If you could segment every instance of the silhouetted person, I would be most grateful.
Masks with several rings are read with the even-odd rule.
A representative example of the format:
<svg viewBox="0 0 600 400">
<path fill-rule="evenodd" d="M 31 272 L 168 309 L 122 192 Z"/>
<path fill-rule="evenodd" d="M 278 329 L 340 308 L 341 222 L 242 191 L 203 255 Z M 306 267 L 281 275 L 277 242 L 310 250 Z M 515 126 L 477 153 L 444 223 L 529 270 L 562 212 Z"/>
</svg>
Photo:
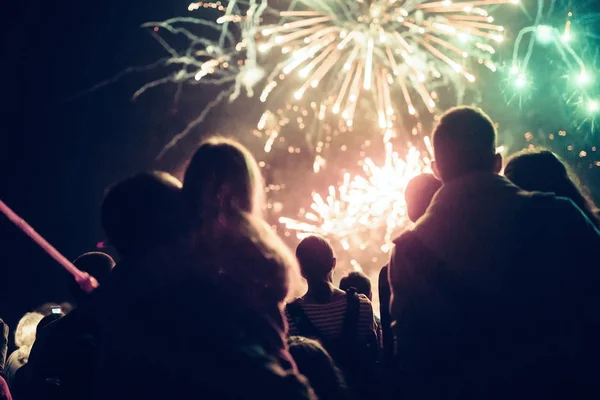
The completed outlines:
<svg viewBox="0 0 600 400">
<path fill-rule="evenodd" d="M 85 398 L 92 381 L 98 343 L 94 335 L 99 329 L 95 319 L 83 310 L 75 309 L 66 316 L 58 306 L 54 306 L 51 313 L 44 317 L 37 327 L 37 337 L 30 354 L 28 364 L 21 369 L 18 374 L 19 388 L 15 387 L 14 394 L 15 399 L 33 399 L 37 400 L 50 399 L 76 399 Z M 99 252 L 89 252 L 78 257 L 72 262 L 78 269 L 94 277 L 100 285 L 107 285 L 115 262 L 109 255 Z M 85 304 L 91 295 L 82 290 L 74 280 L 69 280 L 69 287 L 76 306 Z"/>
<path fill-rule="evenodd" d="M 8 348 L 8 342 L 9 328 L 7 324 L 0 318 L 0 375 L 4 373 L 4 370 L 7 356 Z"/>
<path fill-rule="evenodd" d="M 313 394 L 300 375 L 287 371 L 275 349 L 267 347 L 267 343 L 278 342 L 280 352 L 287 350 L 282 335 L 265 313 L 272 311 L 271 318 L 282 320 L 278 302 L 286 296 L 288 286 L 286 265 L 280 264 L 282 255 L 278 247 L 258 234 L 260 226 L 243 222 L 249 219 L 229 201 L 231 193 L 238 193 L 238 183 L 249 189 L 245 198 L 259 191 L 260 171 L 248 167 L 257 164 L 244 148 L 232 142 L 233 151 L 215 154 L 211 149 L 214 140 L 201 145 L 186 171 L 184 188 L 195 187 L 192 192 L 185 192 L 163 180 L 153 182 L 151 191 L 155 193 L 154 202 L 147 202 L 146 190 L 121 191 L 125 196 L 117 200 L 116 205 L 138 204 L 142 226 L 151 239 L 133 243 L 114 240 L 107 231 L 108 241 L 116 245 L 123 242 L 132 252 L 123 253 L 124 264 L 115 266 L 115 281 L 122 266 L 132 273 L 117 288 L 127 300 L 115 305 L 115 317 L 109 319 L 102 335 L 103 343 L 99 368 L 94 387 L 94 399 L 135 399 L 194 399 L 200 397 L 215 399 L 233 399 L 245 397 L 271 399 L 310 399 Z M 133 225 L 124 227 L 130 232 L 138 232 L 135 220 L 129 220 Z M 199 215 L 205 201 L 208 214 Z M 264 287 L 264 279 L 279 284 Z"/>
<path fill-rule="evenodd" d="M 346 291 L 351 288 L 356 289 L 357 293 L 365 295 L 372 302 L 372 294 L 371 281 L 363 272 L 353 271 L 344 276 L 340 281 L 339 286 L 340 290 Z"/>
<path fill-rule="evenodd" d="M 297 262 L 287 247 L 264 220 L 262 214 L 265 207 L 264 184 L 261 172 L 255 159 L 246 148 L 233 140 L 216 137 L 203 142 L 192 157 L 184 177 L 183 197 L 192 223 L 191 237 L 199 262 L 198 269 L 209 281 L 214 282 L 221 294 L 225 295 L 229 304 L 238 307 L 239 317 L 245 316 L 239 325 L 257 332 L 246 332 L 251 336 L 258 337 L 269 354 L 279 353 L 283 360 L 289 359 L 286 349 L 286 326 L 283 311 L 286 298 L 298 295 L 301 279 Z"/>
<path fill-rule="evenodd" d="M 384 368 L 386 376 L 386 385 L 393 383 L 394 365 L 394 357 L 395 339 L 391 324 L 392 322 L 390 315 L 390 300 L 391 294 L 388 279 L 388 266 L 386 265 L 380 270 L 378 282 L 380 305 L 380 311 L 382 330 L 383 354 Z M 434 175 L 427 173 L 423 173 L 411 179 L 406 186 L 405 195 L 407 214 L 412 223 L 416 223 L 418 219 L 424 215 L 432 200 L 434 195 L 438 191 L 442 184 Z"/>
<path fill-rule="evenodd" d="M 101 207 L 101 218 L 102 226 L 109 244 L 114 247 L 123 262 L 137 261 L 146 256 L 158 247 L 164 246 L 178 238 L 181 230 L 182 219 L 181 182 L 171 175 L 162 171 L 153 171 L 140 173 L 114 185 L 108 190 Z"/>
<path fill-rule="evenodd" d="M 407 214 L 410 220 L 415 223 L 424 215 L 432 200 L 437 191 L 441 188 L 442 182 L 433 175 L 428 173 L 422 173 L 411 179 L 406 186 L 405 195 Z"/>
<path fill-rule="evenodd" d="M 288 339 L 289 350 L 298 368 L 299 372 L 307 378 L 319 400 L 340 400 L 349 398 L 349 395 L 342 372 L 336 366 L 332 358 L 318 341 L 304 337 L 298 336 L 293 336 Z"/>
<path fill-rule="evenodd" d="M 600 234 L 582 212 L 569 200 L 551 195 L 524 192 L 499 174 L 503 160 L 496 152 L 496 130 L 490 118 L 479 110 L 464 107 L 450 110 L 441 117 L 433 133 L 434 170 L 443 183 L 424 216 L 419 219 L 413 230 L 405 232 L 396 241 L 389 268 L 389 278 L 392 290 L 391 309 L 397 337 L 399 368 L 396 378 L 399 395 L 406 399 L 429 399 L 586 398 L 597 385 L 598 336 L 600 332 L 599 297 L 600 271 L 596 268 Z"/>
<path fill-rule="evenodd" d="M 45 316 L 36 312 L 28 312 L 20 319 L 14 332 L 14 343 L 17 348 L 9 356 L 6 363 L 4 372 L 6 376 L 8 384 L 12 387 L 15 376 L 18 370 L 24 366 L 28 361 L 32 346 L 36 339 L 36 330 L 39 323 Z"/>
<path fill-rule="evenodd" d="M 301 241 L 296 250 L 296 256 L 299 262 L 302 275 L 308 282 L 308 291 L 302 297 L 287 305 L 286 311 L 290 334 L 318 339 L 343 371 L 351 388 L 361 396 L 367 396 L 369 384 L 375 386 L 372 374 L 377 356 L 378 348 L 374 327 L 374 318 L 371 304 L 367 297 L 352 290 L 345 292 L 335 287 L 331 281 L 336 262 L 331 245 L 324 239 L 317 236 L 309 236 Z"/>
<path fill-rule="evenodd" d="M 546 149 L 537 149 L 533 151 L 525 150 L 511 156 L 506 165 L 504 173 L 509 180 L 524 190 L 553 193 L 557 196 L 568 198 L 575 203 L 598 228 L 600 224 L 596 208 L 592 201 L 584 195 L 582 187 L 577 177 L 557 155 Z"/>
<path fill-rule="evenodd" d="M 0 318 L 0 400 L 12 400 L 12 396 L 9 388 L 8 383 L 4 374 L 4 368 L 5 366 L 8 348 L 8 340 L 9 328 L 7 324 Z"/>
<path fill-rule="evenodd" d="M 355 289 L 357 293 L 365 295 L 372 303 L 373 297 L 370 278 L 363 273 L 358 271 L 352 271 L 345 276 L 340 280 L 339 287 L 342 291 L 347 291 L 351 288 Z M 380 320 L 374 313 L 375 331 L 377 336 L 379 348 L 382 346 L 382 329 Z"/>
</svg>

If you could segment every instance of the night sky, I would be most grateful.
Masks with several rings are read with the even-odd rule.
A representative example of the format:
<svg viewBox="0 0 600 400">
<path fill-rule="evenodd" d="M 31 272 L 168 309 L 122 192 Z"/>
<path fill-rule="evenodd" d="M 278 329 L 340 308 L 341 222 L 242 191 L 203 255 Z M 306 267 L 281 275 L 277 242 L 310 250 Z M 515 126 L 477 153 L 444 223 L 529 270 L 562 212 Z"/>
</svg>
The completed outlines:
<svg viewBox="0 0 600 400">
<path fill-rule="evenodd" d="M 172 106 L 173 87 L 160 87 L 133 102 L 130 95 L 156 72 L 130 75 L 108 86 L 84 95 L 76 95 L 123 70 L 127 66 L 148 64 L 165 55 L 163 50 L 140 25 L 148 21 L 157 21 L 184 14 L 188 5 L 185 1 L 107 0 L 98 2 L 67 0 L 27 0 L 3 6 L 1 71 L 2 121 L 0 148 L 1 176 L 0 197 L 70 259 L 95 248 L 95 244 L 104 239 L 99 222 L 99 208 L 105 189 L 112 183 L 145 169 L 178 170 L 193 146 L 174 151 L 158 162 L 155 157 L 170 137 L 181 130 L 203 104 L 214 96 L 214 92 L 200 87 L 190 90 L 179 106 Z M 23 313 L 47 301 L 59 301 L 66 298 L 67 274 L 4 218 L 0 218 L 0 316 L 12 326 Z M 196 133 L 187 143 L 197 142 L 201 133 Z"/>
<path fill-rule="evenodd" d="M 70 259 L 93 248 L 103 237 L 99 224 L 99 208 L 105 188 L 116 181 L 147 168 L 173 169 L 177 164 L 157 163 L 155 157 L 167 137 L 180 129 L 182 122 L 171 123 L 173 112 L 167 108 L 169 102 L 159 101 L 163 89 L 168 96 L 170 88 L 157 88 L 157 96 L 149 96 L 132 103 L 131 94 L 149 77 L 133 76 L 90 94 L 71 99 L 74 95 L 117 73 L 127 66 L 149 63 L 163 55 L 160 47 L 139 25 L 144 22 L 182 14 L 186 6 L 181 2 L 136 0 L 91 2 L 70 0 L 34 1 L 11 2 L 14 9 L 7 11 L 4 5 L 2 30 L 2 138 L 0 144 L 2 175 L 0 197 Z M 12 324 L 21 314 L 45 301 L 63 299 L 66 295 L 66 273 L 4 218 L 0 218 L 0 317 Z"/>
</svg>

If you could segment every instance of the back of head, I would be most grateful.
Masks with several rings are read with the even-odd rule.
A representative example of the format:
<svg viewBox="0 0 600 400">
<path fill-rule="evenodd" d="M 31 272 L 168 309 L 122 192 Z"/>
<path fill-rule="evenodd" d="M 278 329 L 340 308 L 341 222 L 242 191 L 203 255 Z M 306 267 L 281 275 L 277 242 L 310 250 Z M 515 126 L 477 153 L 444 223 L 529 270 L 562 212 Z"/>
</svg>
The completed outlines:
<svg viewBox="0 0 600 400">
<path fill-rule="evenodd" d="M 405 197 L 408 217 L 413 222 L 415 222 L 424 215 L 431 202 L 432 198 L 442 185 L 442 183 L 431 174 L 423 173 L 411 179 L 407 185 L 405 192 Z"/>
<path fill-rule="evenodd" d="M 309 236 L 302 240 L 296 248 L 296 257 L 299 263 L 302 275 L 309 281 L 319 281 L 327 278 L 335 266 L 335 259 L 332 248 L 328 241 L 321 237 L 317 236 Z"/>
<path fill-rule="evenodd" d="M 344 392 L 345 388 L 344 380 L 336 367 L 334 362 L 331 357 L 319 342 L 315 340 L 298 336 L 292 336 L 288 339 L 289 351 L 297 366 L 300 373 L 307 377 L 316 394 L 319 399 L 340 399 Z"/>
<path fill-rule="evenodd" d="M 17 325 L 14 335 L 14 343 L 17 348 L 26 347 L 31 347 L 35 341 L 37 326 L 44 317 L 41 313 L 33 312 L 28 312 L 20 319 Z"/>
<path fill-rule="evenodd" d="M 346 291 L 351 288 L 356 289 L 357 293 L 363 294 L 372 300 L 372 293 L 371 282 L 369 278 L 362 272 L 355 271 L 351 272 L 340 280 L 339 289 Z"/>
<path fill-rule="evenodd" d="M 114 246 L 121 256 L 127 257 L 147 252 L 153 248 L 169 242 L 177 236 L 181 227 L 182 220 L 181 211 L 181 184 L 176 178 L 165 172 L 155 171 L 142 173 L 121 182 L 112 187 L 107 194 L 103 202 L 101 211 L 103 228 L 110 244 Z"/>
<path fill-rule="evenodd" d="M 443 114 L 433 132 L 433 144 L 437 169 L 442 180 L 448 181 L 461 176 L 476 172 L 495 172 L 496 162 L 496 129 L 490 118 L 481 110 L 469 107 L 457 107 L 449 110 Z"/>
<path fill-rule="evenodd" d="M 511 156 L 505 168 L 504 172 L 506 177 L 523 190 L 530 191 L 548 192 L 553 193 L 557 196 L 569 198 L 598 226 L 598 220 L 593 211 L 593 206 L 589 200 L 583 194 L 576 176 L 570 171 L 568 167 L 557 155 L 546 149 L 526 150 L 522 151 Z"/>
<path fill-rule="evenodd" d="M 73 264 L 81 271 L 86 272 L 97 280 L 100 285 L 102 285 L 108 280 L 111 271 L 115 264 L 114 260 L 107 254 L 100 252 L 89 252 L 83 254 L 73 261 Z M 69 279 L 69 288 L 71 293 L 77 302 L 82 301 L 87 295 L 87 293 L 83 291 L 74 279 Z"/>
<path fill-rule="evenodd" d="M 262 208 L 263 184 L 261 173 L 255 159 L 246 148 L 234 140 L 222 138 L 211 138 L 201 144 L 193 156 L 185 172 L 183 193 L 185 201 L 191 211 L 193 216 L 202 219 L 210 219 L 220 215 L 227 217 L 235 216 L 240 213 L 259 214 Z"/>
</svg>

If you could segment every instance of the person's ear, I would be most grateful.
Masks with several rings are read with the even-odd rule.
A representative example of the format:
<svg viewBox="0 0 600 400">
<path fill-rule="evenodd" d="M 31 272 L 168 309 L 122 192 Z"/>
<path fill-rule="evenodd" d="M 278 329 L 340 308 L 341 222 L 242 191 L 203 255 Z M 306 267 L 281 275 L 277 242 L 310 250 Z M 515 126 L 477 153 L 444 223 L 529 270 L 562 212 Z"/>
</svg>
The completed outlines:
<svg viewBox="0 0 600 400">
<path fill-rule="evenodd" d="M 502 161 L 503 163 L 502 155 L 498 153 L 497 152 L 494 156 L 494 171 L 492 171 L 496 174 L 499 174 L 502 169 Z"/>
<path fill-rule="evenodd" d="M 434 160 L 433 160 L 431 165 L 432 167 L 433 173 L 436 178 L 441 181 L 442 180 L 441 175 L 439 171 L 438 165 L 436 161 Z"/>
</svg>

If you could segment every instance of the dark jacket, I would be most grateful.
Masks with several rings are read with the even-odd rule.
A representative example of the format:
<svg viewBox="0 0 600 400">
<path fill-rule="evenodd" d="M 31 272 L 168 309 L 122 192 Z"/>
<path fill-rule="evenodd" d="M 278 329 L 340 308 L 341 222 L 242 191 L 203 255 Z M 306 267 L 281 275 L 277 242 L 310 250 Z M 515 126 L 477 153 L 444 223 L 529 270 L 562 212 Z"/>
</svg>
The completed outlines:
<svg viewBox="0 0 600 400">
<path fill-rule="evenodd" d="M 259 325 L 268 323 L 259 315 L 253 315 L 250 311 L 239 308 L 212 285 L 191 279 L 153 293 L 130 304 L 127 309 L 121 309 L 110 324 L 103 330 L 99 364 L 93 390 L 95 399 L 163 399 L 167 398 L 180 399 L 236 399 L 240 398 L 273 399 L 313 399 L 312 391 L 302 376 L 291 370 L 285 370 L 277 358 L 265 351 L 245 326 L 249 324 Z"/>
<path fill-rule="evenodd" d="M 84 398 L 91 384 L 96 361 L 97 343 L 95 335 L 98 330 L 94 320 L 90 318 L 78 308 L 66 316 L 46 326 L 40 330 L 30 353 L 28 363 L 19 370 L 19 386 L 15 387 L 14 396 L 17 400 L 27 399 L 38 400 L 49 399 L 74 400 Z"/>
<path fill-rule="evenodd" d="M 425 216 L 420 219 L 413 230 L 405 233 L 396 240 L 390 263 L 389 278 L 392 289 L 391 313 L 398 339 L 397 355 L 400 368 L 397 386 L 405 399 L 532 398 L 583 398 L 598 380 L 600 320 L 600 273 L 598 256 L 600 233 L 571 201 L 550 195 L 524 192 L 499 175 L 475 174 L 446 183 L 435 196 Z"/>
</svg>

